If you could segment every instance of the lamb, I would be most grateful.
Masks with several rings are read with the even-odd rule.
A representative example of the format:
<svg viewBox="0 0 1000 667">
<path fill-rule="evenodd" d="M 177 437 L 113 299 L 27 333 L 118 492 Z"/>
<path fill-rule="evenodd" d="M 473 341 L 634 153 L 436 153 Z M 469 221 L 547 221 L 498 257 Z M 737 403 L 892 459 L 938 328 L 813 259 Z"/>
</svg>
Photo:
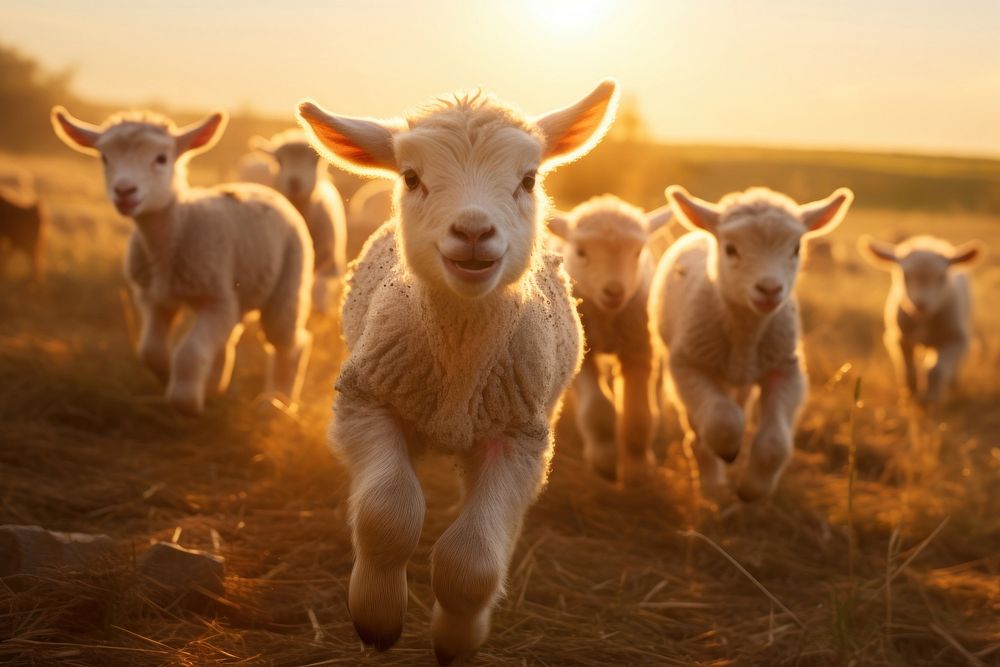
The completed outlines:
<svg viewBox="0 0 1000 667">
<path fill-rule="evenodd" d="M 746 403 L 753 389 L 758 388 L 759 425 L 751 441 L 748 466 L 736 491 L 745 502 L 771 495 L 792 453 L 794 429 L 808 390 L 801 350 L 800 319 L 793 290 L 803 242 L 830 232 L 840 223 L 853 200 L 853 192 L 843 187 L 825 199 L 800 206 L 784 195 L 760 187 L 730 194 L 715 204 L 693 197 L 678 185 L 666 189 L 666 196 L 680 222 L 696 233 L 685 235 L 667 251 L 656 269 L 649 305 L 653 337 L 664 346 L 669 368 L 669 392 L 685 432 L 685 449 L 697 461 L 703 494 L 717 499 L 726 489 L 726 474 L 720 458 L 730 463 L 736 459 L 743 441 Z"/>
<path fill-rule="evenodd" d="M 251 147 L 273 158 L 278 163 L 274 187 L 292 203 L 305 219 L 313 244 L 315 262 L 312 301 L 315 310 L 324 314 L 329 308 L 331 282 L 343 273 L 346 263 L 346 228 L 344 204 L 338 191 L 330 179 L 326 162 L 321 160 L 309 144 L 304 131 L 293 129 L 276 134 L 269 140 L 258 136 L 251 139 Z"/>
<path fill-rule="evenodd" d="M 16 167 L 4 169 L 0 174 L 0 190 L 1 190 L 28 198 L 34 198 L 36 195 L 35 180 L 31 172 Z"/>
<path fill-rule="evenodd" d="M 569 213 L 556 212 L 548 221 L 548 229 L 565 242 L 560 244 L 567 271 L 573 282 L 574 295 L 580 299 L 578 307 L 584 328 L 587 348 L 581 371 L 573 381 L 576 404 L 576 422 L 584 440 L 584 457 L 590 468 L 605 478 L 642 479 L 651 460 L 650 443 L 654 418 L 655 387 L 654 380 L 654 356 L 649 333 L 647 303 L 654 262 L 647 244 L 653 234 L 673 218 L 669 204 L 647 214 L 613 195 L 604 195 L 580 204 Z M 617 359 L 623 380 L 622 415 L 616 415 L 615 401 L 603 391 L 598 355 L 614 355 Z"/>
<path fill-rule="evenodd" d="M 371 234 L 393 216 L 393 183 L 385 179 L 375 179 L 364 184 L 349 198 L 347 215 L 348 227 L 348 241 L 347 256 L 352 259 L 359 254 L 364 243 Z"/>
<path fill-rule="evenodd" d="M 70 148 L 102 159 L 108 195 L 118 211 L 135 222 L 126 253 L 125 273 L 141 319 L 138 356 L 166 385 L 166 400 L 181 413 L 197 414 L 203 411 L 206 392 L 223 393 L 231 380 L 235 348 L 247 314 L 258 311 L 269 358 L 268 393 L 291 411 L 296 407 L 312 337 L 306 329 L 312 282 L 313 252 L 304 221 L 294 207 L 275 191 L 256 184 L 231 184 L 208 189 L 192 189 L 187 184 L 186 167 L 189 158 L 212 147 L 223 131 L 228 116 L 218 111 L 201 122 L 179 129 L 169 119 L 150 112 L 117 113 L 99 127 L 76 119 L 57 105 L 50 116 L 56 133 Z M 170 331 L 182 306 L 194 311 L 194 323 L 171 352 Z"/>
<path fill-rule="evenodd" d="M 236 165 L 236 182 L 255 183 L 273 188 L 276 182 L 277 166 L 273 158 L 256 150 L 252 150 L 240 157 Z"/>
<path fill-rule="evenodd" d="M 970 241 L 956 248 L 946 241 L 930 236 L 917 236 L 895 245 L 864 236 L 858 241 L 861 254 L 874 266 L 892 272 L 892 282 L 885 305 L 884 316 L 885 331 L 884 342 L 901 384 L 905 384 L 910 396 L 923 404 L 937 404 L 954 379 L 967 354 L 972 334 L 970 280 L 967 271 L 985 255 L 985 249 L 980 241 Z M 922 362 L 919 369 L 916 355 L 918 346 L 935 352 L 935 359 L 925 376 Z"/>
<path fill-rule="evenodd" d="M 559 256 L 544 251 L 542 228 L 547 200 L 541 188 L 541 174 L 590 151 L 612 120 L 618 95 L 616 82 L 606 81 L 575 105 L 531 119 L 482 92 L 442 99 L 404 118 L 386 121 L 332 115 L 308 100 L 299 105 L 299 116 L 315 147 L 333 163 L 360 174 L 398 174 L 394 204 L 399 218 L 383 225 L 368 241 L 349 275 L 341 323 L 348 350 L 338 381 L 329 441 L 352 473 L 349 513 L 355 556 L 347 600 L 355 628 L 364 642 L 386 650 L 401 636 L 407 601 L 406 565 L 419 540 L 425 509 L 423 494 L 411 461 L 425 449 L 452 454 L 463 472 L 465 499 L 459 516 L 435 544 L 432 557 L 432 638 L 437 659 L 443 664 L 471 655 L 488 637 L 492 608 L 501 593 L 525 512 L 544 485 L 553 448 L 553 425 L 564 391 L 580 364 L 582 329 Z"/>
<path fill-rule="evenodd" d="M 17 191 L 0 188 L 0 252 L 5 244 L 24 254 L 30 262 L 32 280 L 40 284 L 44 278 L 44 232 L 47 225 L 47 209 L 35 195 L 21 191 Z M 34 192 L 31 187 L 27 192 Z"/>
</svg>

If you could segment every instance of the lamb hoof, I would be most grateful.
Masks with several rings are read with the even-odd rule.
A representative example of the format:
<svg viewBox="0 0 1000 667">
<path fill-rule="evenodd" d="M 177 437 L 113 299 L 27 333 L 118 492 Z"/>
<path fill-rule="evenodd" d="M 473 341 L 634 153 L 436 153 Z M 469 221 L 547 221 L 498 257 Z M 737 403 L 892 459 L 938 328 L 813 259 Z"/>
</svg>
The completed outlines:
<svg viewBox="0 0 1000 667">
<path fill-rule="evenodd" d="M 167 391 L 166 400 L 171 407 L 179 413 L 189 416 L 198 416 L 202 414 L 204 410 L 204 399 L 197 392 L 180 388 L 176 385 L 169 385 Z"/>
<path fill-rule="evenodd" d="M 585 444 L 584 449 L 584 459 L 589 469 L 597 475 L 607 480 L 612 482 L 616 480 L 618 464 L 617 459 L 617 453 L 614 443 L 607 444 L 607 443 L 598 444 Z"/>
<path fill-rule="evenodd" d="M 436 659 L 439 665 L 443 666 L 447 666 L 452 664 L 454 660 L 454 656 L 447 652 L 439 646 L 435 644 L 434 647 L 434 651 Z"/>
<path fill-rule="evenodd" d="M 168 366 L 158 367 L 151 366 L 147 363 L 148 368 L 153 374 L 161 383 L 165 385 L 169 383 L 169 370 Z"/>
<path fill-rule="evenodd" d="M 752 482 L 744 478 L 737 490 L 737 494 L 741 501 L 746 503 L 750 503 L 758 501 L 769 496 L 772 490 L 772 485 Z"/>
<path fill-rule="evenodd" d="M 440 665 L 462 664 L 473 656 L 488 636 L 491 612 L 488 608 L 469 615 L 451 614 L 444 610 L 439 603 L 435 603 L 431 621 L 433 647 L 436 658 Z"/>
<path fill-rule="evenodd" d="M 382 570 L 365 566 L 357 562 L 352 572 L 348 595 L 348 605 L 353 624 L 358 635 L 362 642 L 381 651 L 388 650 L 398 641 L 402 633 L 406 609 L 407 593 L 406 573 L 405 568 Z"/>
<path fill-rule="evenodd" d="M 727 402 L 721 404 L 711 417 L 700 435 L 705 443 L 715 454 L 728 463 L 735 461 L 739 453 L 743 438 L 744 424 L 744 416 L 742 411 L 735 403 Z"/>
<path fill-rule="evenodd" d="M 354 626 L 359 637 L 364 644 L 375 649 L 380 652 L 386 651 L 392 648 L 398 641 L 402 633 L 401 627 L 395 632 L 389 633 L 376 629 L 365 627 L 355 621 Z"/>
<path fill-rule="evenodd" d="M 164 384 L 169 384 L 170 366 L 169 357 L 164 356 L 154 351 L 140 349 L 137 354 L 139 359 L 156 378 Z"/>
</svg>

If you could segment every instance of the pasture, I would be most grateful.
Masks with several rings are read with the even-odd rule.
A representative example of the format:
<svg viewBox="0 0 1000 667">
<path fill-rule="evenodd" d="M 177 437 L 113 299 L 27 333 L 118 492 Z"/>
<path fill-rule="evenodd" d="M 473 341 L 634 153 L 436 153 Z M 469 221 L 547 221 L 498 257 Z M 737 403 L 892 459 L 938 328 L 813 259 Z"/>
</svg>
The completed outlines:
<svg viewBox="0 0 1000 667">
<path fill-rule="evenodd" d="M 934 233 L 957 242 L 976 237 L 1000 248 L 996 164 L 911 158 L 905 169 L 941 178 L 905 180 L 911 197 L 894 207 L 882 197 L 863 196 L 834 236 L 836 262 L 809 264 L 799 282 L 811 392 L 796 439 L 795 457 L 773 500 L 757 504 L 706 505 L 695 491 L 673 413 L 665 410 L 655 448 L 660 464 L 655 484 L 635 489 L 618 488 L 586 472 L 567 401 L 548 488 L 528 514 L 490 637 L 473 664 L 494 665 L 983 665 L 1000 663 L 1000 333 L 1000 254 L 992 253 L 975 271 L 976 341 L 956 392 L 930 415 L 898 401 L 881 336 L 881 310 L 889 276 L 864 265 L 853 246 L 862 232 L 888 239 L 911 233 Z M 98 166 L 76 157 L 1 157 L 0 169 L 17 164 L 35 173 L 40 194 L 52 208 L 46 284 L 27 285 L 19 260 L 7 262 L 0 283 L 0 523 L 37 524 L 53 530 L 107 533 L 121 546 L 122 562 L 89 575 L 0 584 L 0 659 L 25 665 L 429 664 L 430 548 L 455 515 L 458 492 L 448 460 L 432 457 L 419 463 L 429 508 L 420 545 L 409 567 L 411 594 L 405 633 L 398 646 L 383 654 L 363 650 L 346 612 L 346 587 L 352 559 L 345 513 L 347 476 L 324 443 L 335 379 L 344 351 L 335 315 L 311 320 L 315 341 L 299 415 L 294 420 L 255 401 L 265 368 L 252 325 L 240 347 L 234 386 L 198 420 L 177 416 L 163 403 L 162 388 L 131 351 L 134 327 L 119 267 L 130 222 L 117 216 L 104 198 Z M 226 596 L 203 610 L 159 606 L 141 593 L 133 558 L 156 539 L 214 552 L 226 558 Z M 689 161 L 620 192 L 650 207 L 655 187 L 684 181 L 694 193 L 711 198 L 730 188 L 734 171 L 704 172 Z M 765 176 L 739 182 L 782 187 L 781 174 L 798 172 L 799 188 L 816 197 L 828 192 L 826 171 L 812 191 L 809 166 L 775 166 L 769 153 Z M 575 172 L 577 188 L 596 188 L 576 168 L 598 172 L 598 160 L 565 169 L 549 188 L 562 208 L 598 191 L 568 192 Z M 902 164 L 892 156 L 837 157 L 809 155 L 800 159 L 837 162 L 857 178 Z M 935 192 L 946 198 L 951 176 L 970 184 L 946 207 L 923 206 Z M 750 156 L 707 155 L 705 161 L 754 164 Z M 194 162 L 193 181 L 209 182 L 216 174 Z"/>
</svg>

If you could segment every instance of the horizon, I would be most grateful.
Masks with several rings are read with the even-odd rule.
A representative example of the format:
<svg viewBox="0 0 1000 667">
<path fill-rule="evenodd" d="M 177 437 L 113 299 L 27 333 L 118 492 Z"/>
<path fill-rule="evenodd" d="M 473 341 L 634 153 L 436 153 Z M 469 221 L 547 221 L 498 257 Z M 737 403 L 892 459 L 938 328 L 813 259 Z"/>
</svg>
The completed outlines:
<svg viewBox="0 0 1000 667">
<path fill-rule="evenodd" d="M 730 0 L 709 0 L 692 7 L 677 3 L 549 0 L 466 5 L 454 0 L 441 0 L 422 6 L 422 19 L 433 25 L 434 41 L 415 31 L 397 1 L 318 3 L 312 0 L 291 8 L 226 0 L 205 8 L 187 0 L 166 7 L 134 6 L 115 0 L 79 12 L 69 0 L 9 0 L 0 10 L 0 18 L 9 28 L 0 38 L 52 71 L 75 70 L 73 92 L 92 101 L 133 107 L 159 103 L 174 109 L 222 108 L 290 121 L 297 100 L 310 96 L 329 109 L 350 115 L 395 116 L 438 94 L 481 86 L 533 114 L 572 102 L 608 75 L 618 79 L 658 144 L 765 147 L 780 149 L 911 154 L 1000 159 L 1000 45 L 993 35 L 1000 22 L 1000 4 L 984 0 L 962 0 L 943 9 L 929 0 L 892 0 L 874 8 L 854 0 L 832 7 L 801 5 L 790 0 L 762 0 L 750 6 Z M 378 25 L 380 39 L 373 50 L 370 30 L 355 30 L 356 25 Z M 220 26 L 233 28 L 220 40 Z M 149 51 L 168 54 L 150 59 Z"/>
</svg>

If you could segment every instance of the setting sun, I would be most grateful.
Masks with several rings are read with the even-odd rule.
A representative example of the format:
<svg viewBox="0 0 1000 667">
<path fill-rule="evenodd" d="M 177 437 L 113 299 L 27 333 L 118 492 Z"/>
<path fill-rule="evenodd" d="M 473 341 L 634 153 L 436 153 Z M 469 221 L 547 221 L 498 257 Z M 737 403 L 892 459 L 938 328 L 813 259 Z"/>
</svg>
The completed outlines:
<svg viewBox="0 0 1000 667">
<path fill-rule="evenodd" d="M 545 28 L 563 33 L 577 33 L 583 30 L 591 30 L 599 27 L 600 22 L 607 17 L 614 5 L 614 0 L 528 0 L 528 4 Z"/>
<path fill-rule="evenodd" d="M 524 110 L 539 111 L 572 95 L 597 77 L 616 76 L 644 115 L 652 136 L 669 141 L 840 148 L 862 148 L 1000 156 L 1000 42 L 994 37 L 1000 21 L 1000 2 L 967 0 L 953 6 L 924 3 L 917 13 L 903 0 L 872 4 L 854 0 L 845 5 L 790 0 L 674 2 L 655 0 L 527 0 L 471 3 L 458 0 L 428 0 L 413 17 L 413 6 L 399 0 L 330 3 L 314 0 L 277 6 L 258 0 L 219 0 L 199 6 L 146 4 L 132 12 L 119 2 L 95 3 L 83 14 L 73 0 L 7 0 L 0 4 L 3 39 L 53 71 L 73 71 L 74 88 L 82 94 L 134 106 L 162 100 L 183 108 L 248 108 L 274 116 L 289 116 L 298 100 L 309 95 L 332 104 L 349 100 L 367 115 L 386 116 L 426 96 L 482 85 L 517 99 Z"/>
</svg>

